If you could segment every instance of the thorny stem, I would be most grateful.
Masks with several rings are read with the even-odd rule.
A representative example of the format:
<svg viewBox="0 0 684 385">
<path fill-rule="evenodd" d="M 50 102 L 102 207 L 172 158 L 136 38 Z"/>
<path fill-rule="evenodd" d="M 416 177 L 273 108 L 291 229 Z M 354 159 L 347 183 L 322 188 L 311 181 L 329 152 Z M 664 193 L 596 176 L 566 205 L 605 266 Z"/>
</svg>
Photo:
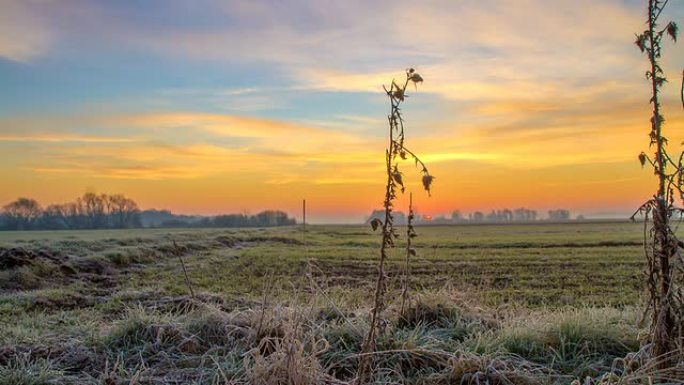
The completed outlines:
<svg viewBox="0 0 684 385">
<path fill-rule="evenodd" d="M 657 26 L 655 13 L 657 0 L 649 0 L 649 40 L 650 46 L 649 55 L 649 59 L 651 66 L 651 77 L 653 113 L 653 130 L 655 131 L 656 143 L 656 156 L 657 170 L 659 178 L 659 185 L 657 195 L 659 200 L 665 200 L 665 165 L 663 153 L 663 139 L 661 131 L 661 121 L 658 82 L 658 68 L 656 46 L 657 45 L 655 33 Z"/>
</svg>

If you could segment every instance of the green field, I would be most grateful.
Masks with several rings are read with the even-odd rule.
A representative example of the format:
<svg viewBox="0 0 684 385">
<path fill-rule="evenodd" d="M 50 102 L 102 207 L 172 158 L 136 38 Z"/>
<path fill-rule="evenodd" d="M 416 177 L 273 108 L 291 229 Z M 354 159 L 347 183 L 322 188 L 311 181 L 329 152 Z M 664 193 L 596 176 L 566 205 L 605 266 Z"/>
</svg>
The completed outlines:
<svg viewBox="0 0 684 385">
<path fill-rule="evenodd" d="M 298 228 L 248 229 L 126 230 L 122 231 L 0 232 L 0 320 L 4 326 L 0 332 L 0 384 L 18 383 L 149 383 L 254 383 L 265 376 L 261 371 L 279 367 L 276 353 L 285 343 L 302 345 L 297 356 L 307 375 L 324 376 L 313 382 L 347 381 L 352 374 L 376 276 L 379 236 L 364 226 L 311 226 L 304 233 Z M 560 383 L 607 368 L 614 359 L 638 348 L 637 306 L 642 302 L 643 225 L 626 222 L 418 227 L 417 256 L 411 260 L 412 319 L 397 318 L 400 270 L 405 254 L 400 239 L 390 261 L 390 303 L 387 314 L 390 331 L 383 343 L 387 350 L 403 350 L 407 352 L 378 359 L 393 370 L 378 373 L 379 379 L 412 383 L 451 383 L 454 379 L 453 356 L 471 365 L 461 370 L 489 368 L 525 378 L 513 383 Z M 190 298 L 179 257 L 184 260 L 196 299 Z M 324 341 L 325 351 L 315 351 L 303 337 Z M 431 359 L 421 364 L 414 351 L 432 351 Z"/>
</svg>

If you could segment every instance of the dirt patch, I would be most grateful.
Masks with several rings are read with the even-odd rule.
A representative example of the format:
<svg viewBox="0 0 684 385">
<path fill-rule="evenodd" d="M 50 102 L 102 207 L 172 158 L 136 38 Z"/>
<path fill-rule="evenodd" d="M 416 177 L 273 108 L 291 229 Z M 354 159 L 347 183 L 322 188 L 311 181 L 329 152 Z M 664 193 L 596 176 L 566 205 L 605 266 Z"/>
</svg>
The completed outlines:
<svg viewBox="0 0 684 385">
<path fill-rule="evenodd" d="M 276 236 L 251 236 L 244 239 L 244 241 L 249 242 L 257 242 L 255 243 L 267 242 L 280 243 L 290 245 L 304 245 L 304 243 L 298 239 Z"/>
<path fill-rule="evenodd" d="M 0 251 L 0 269 L 4 270 L 11 269 L 28 265 L 32 263 L 35 258 L 35 255 L 27 250 L 20 248 L 11 248 Z"/>
<path fill-rule="evenodd" d="M 69 262 L 67 270 L 69 267 L 77 272 L 82 273 L 88 273 L 100 275 L 111 275 L 113 272 L 113 270 L 108 262 L 102 260 L 94 259 L 76 259 Z"/>
<path fill-rule="evenodd" d="M 4 346 L 0 347 L 0 366 L 6 365 L 19 357 L 25 357 L 33 361 L 40 359 L 48 359 L 67 372 L 75 373 L 92 372 L 100 367 L 102 360 L 96 352 L 83 345 L 77 344 L 71 345 L 59 345 L 51 347 L 41 346 Z"/>
<path fill-rule="evenodd" d="M 54 298 L 48 297 L 36 297 L 32 299 L 30 305 L 28 306 L 28 310 L 68 310 L 82 308 L 91 307 L 98 303 L 98 299 L 94 297 L 85 295 L 78 293 L 64 293 L 62 296 Z"/>
<path fill-rule="evenodd" d="M 154 291 L 148 292 L 137 292 L 131 293 L 121 298 L 122 302 L 129 306 L 134 305 L 142 306 L 147 309 L 155 310 L 167 313 L 185 313 L 199 309 L 202 309 L 209 305 L 213 306 L 223 311 L 228 312 L 242 308 L 248 308 L 255 303 L 238 299 L 227 300 L 219 295 L 208 293 L 199 293 L 193 298 L 187 295 L 181 296 L 166 296 L 162 292 Z"/>
<path fill-rule="evenodd" d="M 235 247 L 239 245 L 239 241 L 233 237 L 223 235 L 215 238 L 215 241 L 222 245 L 222 246 L 229 247 Z"/>
<path fill-rule="evenodd" d="M 36 261 L 45 261 L 53 263 L 60 263 L 66 260 L 67 258 L 59 253 L 45 249 L 31 250 L 20 247 L 14 247 L 5 249 L 0 248 L 0 270 L 5 270 L 12 269 L 33 264 Z"/>
</svg>

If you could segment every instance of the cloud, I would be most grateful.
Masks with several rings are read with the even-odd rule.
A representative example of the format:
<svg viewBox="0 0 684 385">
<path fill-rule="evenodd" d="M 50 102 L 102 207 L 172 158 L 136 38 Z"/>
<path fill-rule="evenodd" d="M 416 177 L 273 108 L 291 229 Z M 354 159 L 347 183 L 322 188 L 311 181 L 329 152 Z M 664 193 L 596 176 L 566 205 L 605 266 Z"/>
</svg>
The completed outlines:
<svg viewBox="0 0 684 385">
<path fill-rule="evenodd" d="M 28 0 L 0 0 L 0 7 L 1 11 L 0 14 L 0 57 L 19 62 L 28 62 L 36 58 L 45 52 L 49 47 L 52 41 L 52 34 L 47 25 L 44 19 L 31 10 L 31 6 L 39 2 Z"/>
<path fill-rule="evenodd" d="M 0 133 L 0 142 L 9 142 L 30 143 L 35 142 L 58 143 L 126 143 L 136 141 L 132 138 L 116 137 L 104 137 L 83 135 L 63 134 L 50 134 L 16 135 L 4 135 Z"/>
<path fill-rule="evenodd" d="M 369 160 L 359 159 L 358 148 L 363 156 L 370 142 L 361 136 L 288 122 L 251 117 L 189 112 L 166 113 L 166 112 L 95 117 L 89 116 L 43 117 L 0 119 L 4 132 L 0 133 L 0 144 L 8 148 L 7 157 L 21 161 L 27 169 L 40 173 L 75 173 L 97 177 L 131 178 L 136 179 L 193 178 L 206 177 L 210 175 L 250 173 L 268 180 L 290 169 L 300 169 L 298 180 L 306 179 L 306 172 L 340 166 L 344 163 L 360 164 Z M 86 135 L 78 133 L 88 127 L 96 127 L 100 135 Z M 131 135 L 111 137 L 112 132 Z"/>
</svg>

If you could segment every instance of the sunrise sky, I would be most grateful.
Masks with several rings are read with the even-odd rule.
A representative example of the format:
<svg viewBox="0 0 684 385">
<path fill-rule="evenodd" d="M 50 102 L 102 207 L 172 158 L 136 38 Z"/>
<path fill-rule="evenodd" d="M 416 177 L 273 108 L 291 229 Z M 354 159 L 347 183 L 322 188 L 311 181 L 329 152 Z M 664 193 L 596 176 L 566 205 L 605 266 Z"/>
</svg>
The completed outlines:
<svg viewBox="0 0 684 385">
<path fill-rule="evenodd" d="M 140 1 L 0 0 L 0 206 L 20 196 L 34 197 L 44 204 L 66 202 L 87 191 L 127 194 L 143 208 L 167 208 L 179 213 L 206 214 L 282 209 L 298 217 L 302 198 L 307 198 L 310 215 L 317 222 L 358 221 L 382 203 L 387 101 L 381 86 L 403 76 L 404 68 L 414 67 L 426 81 L 410 94 L 404 109 L 408 142 L 430 167 L 436 179 L 431 199 L 411 182 L 419 211 L 431 215 L 526 206 L 542 211 L 561 207 L 586 216 L 626 216 L 654 191 L 652 172 L 640 168 L 636 154 L 648 149 L 649 87 L 643 75 L 648 63 L 633 44 L 634 33 L 644 29 L 645 1 L 590 0 L 346 1 L 286 1 L 174 0 Z M 674 148 L 684 139 L 684 115 L 678 95 L 684 59 L 684 44 L 666 41 L 663 66 L 671 82 L 664 88 L 666 131 Z M 684 24 L 684 0 L 671 0 L 663 17 Z M 403 166 L 406 180 L 419 182 L 419 175 L 410 162 Z"/>
</svg>

